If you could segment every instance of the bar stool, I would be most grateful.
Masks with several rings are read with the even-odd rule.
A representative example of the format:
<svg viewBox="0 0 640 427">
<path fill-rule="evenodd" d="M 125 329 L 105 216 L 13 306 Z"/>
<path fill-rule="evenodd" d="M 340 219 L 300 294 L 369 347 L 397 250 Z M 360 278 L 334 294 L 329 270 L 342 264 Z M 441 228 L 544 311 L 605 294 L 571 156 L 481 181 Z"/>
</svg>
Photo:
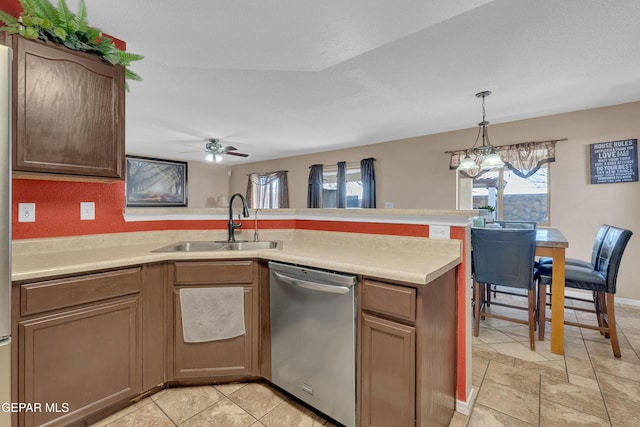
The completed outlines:
<svg viewBox="0 0 640 427">
<path fill-rule="evenodd" d="M 535 310 L 536 306 L 535 289 L 535 281 L 537 277 L 537 272 L 534 268 L 534 262 L 536 239 L 536 229 L 493 229 L 471 228 L 471 241 L 473 248 L 474 307 L 474 337 L 479 335 L 480 318 L 489 317 L 529 325 L 530 349 L 535 350 L 534 332 L 535 328 Z M 488 284 L 515 288 L 526 289 L 528 294 L 528 321 L 493 313 L 487 311 L 485 301 L 485 288 Z M 522 309 L 522 307 L 495 303 L 493 304 Z"/>
<path fill-rule="evenodd" d="M 607 225 L 608 228 L 604 234 L 598 255 L 593 259 L 592 266 L 566 265 L 565 280 L 565 288 L 570 288 L 593 291 L 590 299 L 573 298 L 594 304 L 594 310 L 587 309 L 573 308 L 582 311 L 592 312 L 596 314 L 598 326 L 564 320 L 565 324 L 599 331 L 611 340 L 612 349 L 615 357 L 621 357 L 616 327 L 614 299 L 618 272 L 623 253 L 629 240 L 633 233 L 629 230 Z M 538 314 L 539 339 L 544 339 L 545 321 L 551 319 L 546 317 L 547 295 L 546 289 L 548 285 L 552 285 L 552 265 L 547 264 L 540 267 Z"/>
</svg>

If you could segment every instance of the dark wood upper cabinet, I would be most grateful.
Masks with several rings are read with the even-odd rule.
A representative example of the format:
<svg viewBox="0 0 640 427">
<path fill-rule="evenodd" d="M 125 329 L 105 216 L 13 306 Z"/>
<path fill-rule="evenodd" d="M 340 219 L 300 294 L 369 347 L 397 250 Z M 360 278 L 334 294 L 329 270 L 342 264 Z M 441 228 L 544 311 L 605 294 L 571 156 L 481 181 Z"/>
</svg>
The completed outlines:
<svg viewBox="0 0 640 427">
<path fill-rule="evenodd" d="M 26 39 L 19 36 L 6 36 L 6 44 L 14 49 L 12 86 L 13 94 L 13 170 L 17 171 L 124 179 L 125 169 L 125 67 L 112 65 L 91 54 L 77 52 L 52 43 Z"/>
</svg>

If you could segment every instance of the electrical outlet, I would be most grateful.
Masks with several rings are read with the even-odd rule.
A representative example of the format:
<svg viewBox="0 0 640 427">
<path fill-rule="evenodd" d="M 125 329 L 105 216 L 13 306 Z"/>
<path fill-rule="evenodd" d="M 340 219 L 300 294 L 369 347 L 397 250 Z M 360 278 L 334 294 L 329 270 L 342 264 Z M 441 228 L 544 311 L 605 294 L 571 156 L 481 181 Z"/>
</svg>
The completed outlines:
<svg viewBox="0 0 640 427">
<path fill-rule="evenodd" d="M 429 237 L 435 239 L 450 239 L 450 226 L 438 225 L 429 225 Z"/>
<path fill-rule="evenodd" d="M 390 201 L 392 202 L 384 202 L 384 208 L 387 209 L 393 209 L 394 207 L 394 202 Z"/>
<path fill-rule="evenodd" d="M 35 214 L 36 204 L 34 203 L 18 203 L 18 222 L 35 222 L 36 220 Z"/>
<path fill-rule="evenodd" d="M 95 203 L 93 202 L 80 202 L 80 219 L 83 220 L 95 220 Z"/>
</svg>

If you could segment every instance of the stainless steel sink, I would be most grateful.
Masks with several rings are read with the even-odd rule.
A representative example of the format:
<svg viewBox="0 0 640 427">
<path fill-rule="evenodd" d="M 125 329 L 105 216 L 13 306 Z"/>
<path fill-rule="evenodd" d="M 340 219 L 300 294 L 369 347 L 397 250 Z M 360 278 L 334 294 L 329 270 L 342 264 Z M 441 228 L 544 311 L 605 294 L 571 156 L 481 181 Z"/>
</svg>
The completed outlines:
<svg viewBox="0 0 640 427">
<path fill-rule="evenodd" d="M 192 252 L 215 251 L 241 251 L 267 249 L 281 248 L 281 242 L 275 241 L 238 241 L 234 242 L 218 241 L 182 241 L 151 251 L 154 252 Z"/>
<path fill-rule="evenodd" d="M 182 242 L 178 242 L 155 250 L 152 252 L 186 252 L 209 251 L 216 251 L 221 250 L 226 243 L 222 243 L 209 241 L 184 241 Z"/>
<path fill-rule="evenodd" d="M 222 250 L 239 250 L 237 251 L 248 250 L 273 249 L 281 247 L 278 241 L 238 241 L 234 242 L 230 242 L 226 243 Z"/>
</svg>

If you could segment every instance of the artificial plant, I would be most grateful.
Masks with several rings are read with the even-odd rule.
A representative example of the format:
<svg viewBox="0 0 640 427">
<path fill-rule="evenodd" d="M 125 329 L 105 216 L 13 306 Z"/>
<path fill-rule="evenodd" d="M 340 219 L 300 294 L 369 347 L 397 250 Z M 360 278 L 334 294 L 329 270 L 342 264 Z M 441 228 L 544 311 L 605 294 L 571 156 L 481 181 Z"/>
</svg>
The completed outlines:
<svg viewBox="0 0 640 427">
<path fill-rule="evenodd" d="M 143 59 L 143 56 L 118 49 L 111 38 L 104 36 L 100 30 L 89 26 L 87 22 L 87 12 L 84 0 L 80 0 L 78 14 L 71 13 L 65 0 L 59 0 L 57 9 L 49 0 L 19 0 L 23 10 L 18 18 L 0 9 L 0 22 L 4 22 L 5 26 L 0 27 L 0 31 L 5 31 L 9 34 L 19 34 L 25 38 L 49 41 L 63 45 L 70 49 L 95 54 L 111 64 L 124 66 L 126 71 L 126 79 L 141 81 L 141 77 L 128 68 L 131 62 Z"/>
</svg>

